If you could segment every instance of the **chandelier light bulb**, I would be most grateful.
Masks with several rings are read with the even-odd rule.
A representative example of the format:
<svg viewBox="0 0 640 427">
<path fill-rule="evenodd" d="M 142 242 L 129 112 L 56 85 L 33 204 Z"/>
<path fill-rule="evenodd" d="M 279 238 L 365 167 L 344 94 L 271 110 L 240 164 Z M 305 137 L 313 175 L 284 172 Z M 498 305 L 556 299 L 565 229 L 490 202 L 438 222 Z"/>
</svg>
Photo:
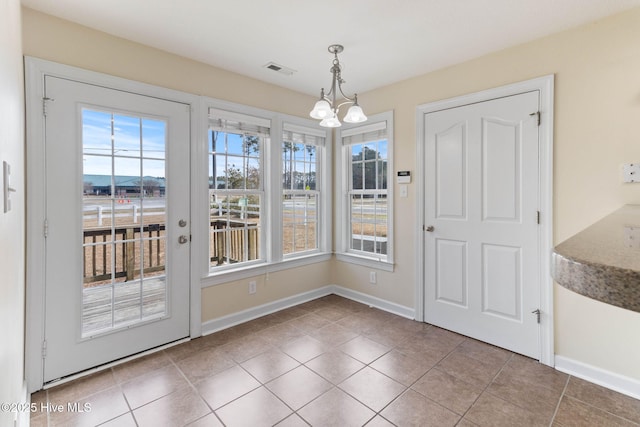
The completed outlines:
<svg viewBox="0 0 640 427">
<path fill-rule="evenodd" d="M 353 104 L 349 109 L 343 120 L 348 123 L 359 123 L 363 122 L 367 120 L 367 118 L 362 109 L 358 104 Z"/>
<path fill-rule="evenodd" d="M 320 126 L 325 127 L 334 128 L 339 127 L 342 125 L 337 116 L 334 112 L 333 115 L 324 119 L 320 122 Z"/>
<path fill-rule="evenodd" d="M 323 99 L 316 102 L 314 107 L 310 114 L 312 118 L 320 120 L 324 119 L 328 117 L 332 114 L 332 110 L 329 102 Z"/>
</svg>

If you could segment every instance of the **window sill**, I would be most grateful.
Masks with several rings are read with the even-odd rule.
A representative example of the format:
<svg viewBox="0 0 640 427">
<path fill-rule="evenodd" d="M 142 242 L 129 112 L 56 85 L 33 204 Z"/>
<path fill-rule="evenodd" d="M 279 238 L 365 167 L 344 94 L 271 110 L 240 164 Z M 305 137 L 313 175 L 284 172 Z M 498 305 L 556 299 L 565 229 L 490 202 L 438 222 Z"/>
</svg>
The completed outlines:
<svg viewBox="0 0 640 427">
<path fill-rule="evenodd" d="M 201 279 L 201 288 L 205 288 L 257 276 L 264 274 L 290 269 L 330 260 L 332 254 L 328 253 L 313 253 L 315 254 L 281 261 L 269 264 L 265 263 L 242 267 L 236 269 L 213 272 Z"/>
<path fill-rule="evenodd" d="M 338 261 L 365 266 L 371 268 L 392 272 L 394 271 L 394 264 L 389 262 L 369 257 L 358 255 L 351 253 L 336 253 L 336 257 Z"/>
</svg>

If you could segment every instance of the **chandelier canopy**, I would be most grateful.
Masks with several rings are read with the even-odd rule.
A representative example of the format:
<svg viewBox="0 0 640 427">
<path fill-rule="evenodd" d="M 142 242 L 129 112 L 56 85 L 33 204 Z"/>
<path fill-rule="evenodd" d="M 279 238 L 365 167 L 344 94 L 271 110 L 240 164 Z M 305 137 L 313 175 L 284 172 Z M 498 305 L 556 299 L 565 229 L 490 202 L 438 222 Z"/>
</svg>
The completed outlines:
<svg viewBox="0 0 640 427">
<path fill-rule="evenodd" d="M 332 66 L 330 70 L 333 77 L 330 90 L 325 94 L 324 88 L 321 89 L 320 98 L 315 105 L 309 116 L 315 119 L 321 120 L 320 126 L 334 128 L 342 125 L 338 118 L 338 114 L 340 107 L 351 104 L 343 120 L 348 123 L 358 123 L 366 121 L 367 118 L 362 109 L 358 104 L 356 93 L 353 97 L 346 96 L 340 86 L 345 82 L 341 76 L 341 66 L 337 55 L 345 49 L 342 45 L 335 44 L 328 47 L 328 51 L 334 55 Z M 338 90 L 343 99 L 336 100 Z"/>
</svg>

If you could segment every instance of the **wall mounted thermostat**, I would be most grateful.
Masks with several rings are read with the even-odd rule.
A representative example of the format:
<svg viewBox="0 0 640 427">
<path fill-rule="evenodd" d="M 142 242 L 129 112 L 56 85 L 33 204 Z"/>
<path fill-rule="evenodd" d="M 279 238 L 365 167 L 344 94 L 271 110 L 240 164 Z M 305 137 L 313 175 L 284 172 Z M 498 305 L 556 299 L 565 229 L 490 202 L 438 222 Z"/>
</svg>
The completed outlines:
<svg viewBox="0 0 640 427">
<path fill-rule="evenodd" d="M 411 172 L 409 171 L 398 171 L 397 174 L 397 183 L 400 184 L 406 184 L 411 183 Z"/>
</svg>

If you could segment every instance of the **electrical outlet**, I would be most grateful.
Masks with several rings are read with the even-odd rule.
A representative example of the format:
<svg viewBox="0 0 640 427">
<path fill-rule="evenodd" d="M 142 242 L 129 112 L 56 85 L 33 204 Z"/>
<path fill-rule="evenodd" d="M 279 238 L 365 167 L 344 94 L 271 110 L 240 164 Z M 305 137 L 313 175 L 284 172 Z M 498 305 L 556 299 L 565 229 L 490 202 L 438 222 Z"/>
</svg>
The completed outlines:
<svg viewBox="0 0 640 427">
<path fill-rule="evenodd" d="M 640 163 L 631 163 L 623 165 L 623 182 L 628 183 L 635 183 L 640 182 Z"/>
<path fill-rule="evenodd" d="M 249 284 L 249 294 L 255 294 L 257 291 L 257 285 L 256 281 L 250 281 Z"/>
<path fill-rule="evenodd" d="M 371 284 L 376 284 L 377 282 L 377 273 L 373 271 L 371 271 L 369 280 Z"/>
<path fill-rule="evenodd" d="M 625 226 L 624 230 L 625 238 L 624 236 L 625 242 L 627 247 L 634 249 L 640 250 L 640 227 Z"/>
</svg>

